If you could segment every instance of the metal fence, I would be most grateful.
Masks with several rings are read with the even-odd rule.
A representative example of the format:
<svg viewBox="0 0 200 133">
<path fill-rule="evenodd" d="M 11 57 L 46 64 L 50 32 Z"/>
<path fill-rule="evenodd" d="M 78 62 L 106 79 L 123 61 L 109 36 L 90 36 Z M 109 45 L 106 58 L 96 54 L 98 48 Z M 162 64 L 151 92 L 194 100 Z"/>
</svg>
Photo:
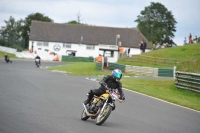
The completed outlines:
<svg viewBox="0 0 200 133">
<path fill-rule="evenodd" d="M 176 74 L 175 85 L 177 88 L 190 90 L 193 91 L 200 93 L 200 74 L 194 73 L 183 72 L 177 71 Z"/>
<path fill-rule="evenodd" d="M 23 39 L 19 39 L 15 37 L 5 36 L 0 36 L 0 45 L 3 46 L 13 48 L 18 50 L 16 51 L 21 51 L 25 49 L 25 40 Z"/>
<path fill-rule="evenodd" d="M 154 65 L 170 66 L 176 66 L 178 62 L 179 63 L 183 61 L 174 59 L 166 58 L 161 58 L 148 56 L 140 55 L 136 55 L 134 56 L 129 58 L 125 58 L 125 61 L 133 62 L 142 63 Z"/>
</svg>

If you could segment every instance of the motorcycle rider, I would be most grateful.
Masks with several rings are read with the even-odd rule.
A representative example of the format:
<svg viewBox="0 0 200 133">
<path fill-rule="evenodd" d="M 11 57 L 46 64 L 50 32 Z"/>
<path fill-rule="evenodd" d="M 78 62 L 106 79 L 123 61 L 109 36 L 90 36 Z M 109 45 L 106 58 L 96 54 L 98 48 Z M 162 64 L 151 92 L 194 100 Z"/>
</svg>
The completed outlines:
<svg viewBox="0 0 200 133">
<path fill-rule="evenodd" d="M 4 56 L 6 62 L 8 58 L 8 55 L 6 54 Z"/>
<path fill-rule="evenodd" d="M 11 62 L 8 55 L 6 53 L 4 56 L 6 62 Z"/>
<path fill-rule="evenodd" d="M 39 65 L 41 63 L 41 59 L 39 55 L 38 54 L 35 58 L 35 65 L 36 63 L 36 59 L 39 59 Z"/>
<path fill-rule="evenodd" d="M 107 86 L 109 88 L 118 89 L 119 95 L 120 93 L 120 99 L 119 97 L 120 101 L 119 100 L 120 104 L 124 99 L 125 101 L 125 97 L 124 94 L 122 90 L 122 83 L 120 81 L 121 77 L 122 79 L 122 74 L 121 70 L 117 69 L 115 69 L 112 71 L 112 75 L 108 75 L 104 77 L 103 78 L 99 83 L 102 85 L 98 88 L 100 89 L 93 89 L 89 91 L 87 101 L 86 99 L 83 103 L 86 105 L 91 101 L 94 95 L 99 96 L 109 91 L 103 86 Z"/>
</svg>

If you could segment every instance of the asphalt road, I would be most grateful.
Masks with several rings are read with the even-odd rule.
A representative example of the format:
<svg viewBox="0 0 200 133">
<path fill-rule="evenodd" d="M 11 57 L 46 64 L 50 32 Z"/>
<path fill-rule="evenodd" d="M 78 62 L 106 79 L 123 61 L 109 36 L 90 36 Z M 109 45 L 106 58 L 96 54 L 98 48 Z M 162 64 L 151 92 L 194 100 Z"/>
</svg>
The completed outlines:
<svg viewBox="0 0 200 133">
<path fill-rule="evenodd" d="M 80 120 L 80 116 L 83 109 L 82 103 L 86 98 L 86 93 L 90 90 L 88 89 L 98 88 L 98 83 L 87 79 L 83 76 L 68 76 L 68 75 L 56 72 L 52 72 L 42 69 L 36 67 L 33 61 L 13 60 L 13 63 L 7 63 L 2 59 L 0 59 L 0 133 L 100 133 L 104 132 L 111 133 L 200 133 L 200 113 L 164 102 L 132 92 L 124 90 L 126 100 L 123 104 L 118 103 L 115 111 L 112 112 L 110 116 L 104 124 L 100 126 L 96 126 L 94 121 L 90 119 L 86 121 Z M 61 63 L 49 62 L 42 62 L 42 66 L 62 65 Z"/>
</svg>

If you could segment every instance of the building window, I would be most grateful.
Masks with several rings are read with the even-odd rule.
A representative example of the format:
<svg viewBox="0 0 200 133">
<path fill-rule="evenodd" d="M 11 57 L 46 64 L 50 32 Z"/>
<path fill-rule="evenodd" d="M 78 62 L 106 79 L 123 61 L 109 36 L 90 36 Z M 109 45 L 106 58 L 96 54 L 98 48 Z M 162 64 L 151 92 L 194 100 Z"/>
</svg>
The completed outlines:
<svg viewBox="0 0 200 133">
<path fill-rule="evenodd" d="M 71 48 L 71 44 L 63 43 L 63 47 L 66 48 Z"/>
<path fill-rule="evenodd" d="M 49 42 L 37 42 L 37 46 L 43 46 L 48 47 L 49 46 Z"/>
<path fill-rule="evenodd" d="M 41 42 L 37 42 L 37 46 L 42 46 L 44 44 Z"/>
<path fill-rule="evenodd" d="M 47 46 L 49 46 L 49 42 L 43 42 L 43 46 L 49 47 Z"/>
<path fill-rule="evenodd" d="M 115 45 L 111 46 L 110 44 L 109 47 L 110 48 L 116 49 L 119 48 Z"/>
<path fill-rule="evenodd" d="M 93 45 L 86 45 L 86 49 L 90 50 L 94 50 L 95 48 L 95 46 Z"/>
</svg>

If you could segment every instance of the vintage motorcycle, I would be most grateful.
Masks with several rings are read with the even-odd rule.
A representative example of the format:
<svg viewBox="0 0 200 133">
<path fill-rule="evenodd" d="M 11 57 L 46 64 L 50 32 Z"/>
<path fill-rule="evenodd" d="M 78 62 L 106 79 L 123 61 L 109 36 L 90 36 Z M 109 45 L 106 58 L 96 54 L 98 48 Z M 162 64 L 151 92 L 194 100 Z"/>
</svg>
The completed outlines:
<svg viewBox="0 0 200 133">
<path fill-rule="evenodd" d="M 6 63 L 10 63 L 8 62 L 12 63 L 12 59 L 11 61 L 9 57 L 5 57 L 5 59 Z"/>
<path fill-rule="evenodd" d="M 100 96 L 99 97 L 94 95 L 93 99 L 90 101 L 88 105 L 83 104 L 84 109 L 81 115 L 81 120 L 86 120 L 90 117 L 92 118 L 90 119 L 95 119 L 95 121 L 96 125 L 100 125 L 104 123 L 111 113 L 111 111 L 115 109 L 115 100 L 119 100 L 117 101 L 121 102 L 123 101 L 119 99 L 120 95 L 118 93 L 115 89 L 107 88 L 109 87 L 105 86 L 109 92 L 107 93 L 105 93 Z"/>
</svg>

